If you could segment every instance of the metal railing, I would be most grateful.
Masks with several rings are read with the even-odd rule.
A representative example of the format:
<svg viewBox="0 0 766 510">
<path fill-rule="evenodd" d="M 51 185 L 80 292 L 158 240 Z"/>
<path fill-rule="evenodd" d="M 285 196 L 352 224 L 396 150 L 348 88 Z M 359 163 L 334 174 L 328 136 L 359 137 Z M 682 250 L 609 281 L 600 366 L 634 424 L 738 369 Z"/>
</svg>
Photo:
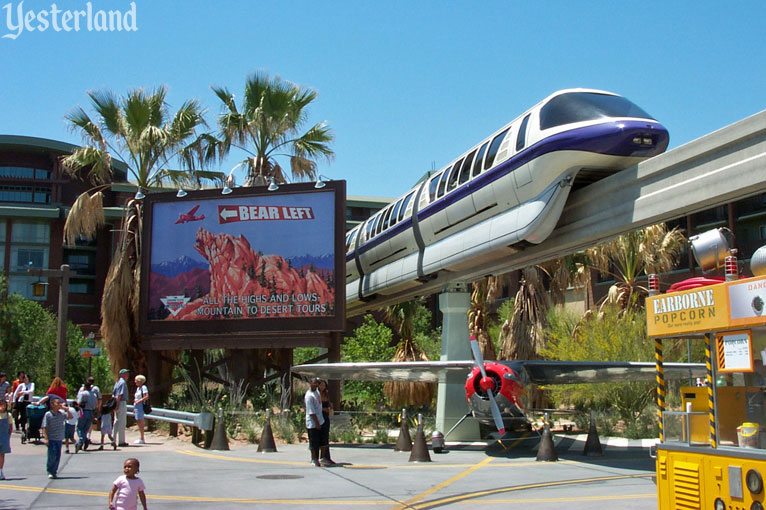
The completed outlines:
<svg viewBox="0 0 766 510">
<path fill-rule="evenodd" d="M 196 413 L 157 408 L 153 408 L 151 414 L 145 414 L 144 418 L 173 423 L 199 428 L 200 430 L 209 431 L 213 429 L 214 423 L 214 414 L 206 412 Z M 127 410 L 129 414 L 133 413 L 134 405 L 127 405 Z"/>
</svg>

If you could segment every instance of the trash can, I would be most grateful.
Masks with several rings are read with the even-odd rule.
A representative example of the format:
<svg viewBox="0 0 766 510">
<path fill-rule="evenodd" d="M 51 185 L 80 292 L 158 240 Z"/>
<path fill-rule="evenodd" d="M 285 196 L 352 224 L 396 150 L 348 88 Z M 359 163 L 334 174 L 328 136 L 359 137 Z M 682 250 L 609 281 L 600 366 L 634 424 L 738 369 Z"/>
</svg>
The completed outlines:
<svg viewBox="0 0 766 510">
<path fill-rule="evenodd" d="M 738 443 L 740 447 L 749 448 L 760 448 L 760 442 L 759 423 L 744 422 L 741 426 L 737 427 L 737 431 Z"/>
</svg>

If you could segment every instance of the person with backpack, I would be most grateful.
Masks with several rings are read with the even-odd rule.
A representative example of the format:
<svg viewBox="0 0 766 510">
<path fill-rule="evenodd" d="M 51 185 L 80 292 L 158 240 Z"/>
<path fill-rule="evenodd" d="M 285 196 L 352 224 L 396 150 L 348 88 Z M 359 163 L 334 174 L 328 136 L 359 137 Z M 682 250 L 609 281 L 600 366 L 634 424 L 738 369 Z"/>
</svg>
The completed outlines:
<svg viewBox="0 0 766 510">
<path fill-rule="evenodd" d="M 75 454 L 81 450 L 86 450 L 89 443 L 88 436 L 88 432 L 91 426 L 93 419 L 93 415 L 97 405 L 97 399 L 94 393 L 92 392 L 90 383 L 86 381 L 79 391 L 76 399 L 80 409 L 80 417 L 77 423 L 78 441 L 75 447 Z"/>
</svg>

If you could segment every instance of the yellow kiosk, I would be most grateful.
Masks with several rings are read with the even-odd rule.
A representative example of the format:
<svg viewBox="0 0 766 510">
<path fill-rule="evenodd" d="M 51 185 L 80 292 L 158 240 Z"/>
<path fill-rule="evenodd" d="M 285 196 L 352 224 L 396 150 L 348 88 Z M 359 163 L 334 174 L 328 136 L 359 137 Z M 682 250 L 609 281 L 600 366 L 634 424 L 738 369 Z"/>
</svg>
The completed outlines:
<svg viewBox="0 0 766 510">
<path fill-rule="evenodd" d="M 651 296 L 646 301 L 648 333 L 655 342 L 657 370 L 657 390 L 660 424 L 660 441 L 656 450 L 658 509 L 763 510 L 765 503 L 764 478 L 766 471 L 766 275 Z M 682 409 L 678 411 L 665 411 L 665 385 L 662 366 L 662 338 L 701 337 L 706 341 L 707 378 L 697 381 L 697 386 L 681 388 Z"/>
</svg>

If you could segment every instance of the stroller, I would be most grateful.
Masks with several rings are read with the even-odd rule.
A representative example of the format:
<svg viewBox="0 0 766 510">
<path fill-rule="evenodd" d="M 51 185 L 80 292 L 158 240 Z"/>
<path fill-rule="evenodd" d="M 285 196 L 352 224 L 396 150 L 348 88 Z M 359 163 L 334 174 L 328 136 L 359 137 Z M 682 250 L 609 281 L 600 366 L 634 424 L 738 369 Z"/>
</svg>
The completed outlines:
<svg viewBox="0 0 766 510">
<path fill-rule="evenodd" d="M 31 404 L 26 407 L 26 412 L 27 422 L 25 430 L 23 431 L 21 440 L 22 444 L 32 439 L 37 444 L 42 439 L 41 432 L 43 418 L 48 408 L 44 405 L 39 405 Z"/>
</svg>

